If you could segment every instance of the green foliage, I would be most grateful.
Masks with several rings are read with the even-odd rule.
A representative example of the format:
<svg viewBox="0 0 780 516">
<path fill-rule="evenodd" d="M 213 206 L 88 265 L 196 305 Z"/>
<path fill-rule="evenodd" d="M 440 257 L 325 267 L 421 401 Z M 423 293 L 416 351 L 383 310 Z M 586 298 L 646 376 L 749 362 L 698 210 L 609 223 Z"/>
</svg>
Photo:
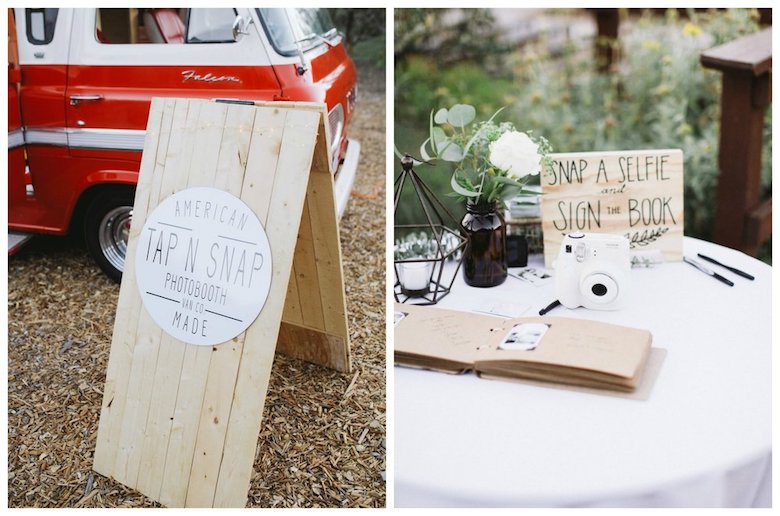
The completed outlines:
<svg viewBox="0 0 780 516">
<path fill-rule="evenodd" d="M 350 8 L 330 8 L 329 12 L 337 29 L 344 34 L 345 43 L 352 58 L 359 66 L 370 66 L 383 70 L 385 66 L 386 47 L 385 43 L 386 9 Z"/>
<path fill-rule="evenodd" d="M 502 106 L 511 104 L 513 83 L 509 77 L 495 77 L 488 74 L 479 63 L 463 62 L 442 68 L 435 58 L 414 55 L 403 61 L 396 63 L 395 75 L 396 109 L 396 118 L 406 129 L 426 120 L 431 108 L 445 107 L 460 103 L 470 104 L 476 107 L 480 116 L 488 117 Z"/>
<path fill-rule="evenodd" d="M 411 260 L 426 260 L 437 259 L 445 257 L 449 260 L 455 259 L 451 253 L 462 243 L 453 233 L 446 231 L 438 231 L 435 235 L 426 229 L 417 231 L 412 231 L 404 235 L 395 235 L 394 252 L 394 260 L 398 261 Z"/>
<path fill-rule="evenodd" d="M 380 35 L 355 43 L 350 50 L 350 55 L 358 65 L 371 66 L 377 69 L 384 70 L 385 66 L 386 45 L 384 35 Z"/>
<path fill-rule="evenodd" d="M 398 261 L 403 260 L 426 259 L 434 259 L 437 257 L 439 248 L 438 243 L 428 232 L 424 231 L 412 232 L 401 238 L 396 238 L 394 248 L 394 259 Z"/>
<path fill-rule="evenodd" d="M 428 9 L 395 9 L 394 29 L 395 61 L 399 63 L 416 54 L 434 54 L 439 64 L 448 65 L 467 60 L 485 60 L 498 61 L 495 56 L 508 50 L 498 43 L 497 33 L 495 32 L 493 15 L 491 9 Z"/>
<path fill-rule="evenodd" d="M 534 141 L 528 134 L 517 131 L 511 122 L 495 123 L 495 119 L 504 108 L 499 109 L 488 120 L 471 125 L 476 117 L 476 108 L 467 104 L 456 104 L 449 108 L 440 108 L 435 113 L 431 111 L 429 118 L 429 136 L 421 145 L 419 150 L 421 158 L 426 162 L 444 161 L 453 163 L 454 169 L 450 180 L 451 194 L 474 204 L 483 204 L 509 200 L 519 196 L 530 194 L 524 187 L 532 175 L 538 175 L 543 164 L 549 165 L 550 144 L 543 138 Z"/>
<path fill-rule="evenodd" d="M 474 105 L 480 118 L 488 118 L 497 110 L 507 104 L 508 94 L 512 87 L 512 81 L 507 78 L 495 78 L 488 75 L 480 64 L 465 62 L 443 67 L 434 59 L 414 55 L 396 64 L 395 142 L 398 149 L 420 158 L 418 150 L 420 145 L 428 136 L 428 117 L 432 108 L 448 107 L 458 103 L 466 103 Z M 431 188 L 453 216 L 459 219 L 465 211 L 463 199 L 446 196 L 452 190 L 450 182 L 453 167 L 447 163 L 438 162 L 419 166 L 415 169 L 421 177 Z M 396 224 L 410 224 L 419 221 L 414 208 L 403 195 L 396 214 Z"/>
<path fill-rule="evenodd" d="M 599 74 L 592 51 L 592 42 L 570 42 L 552 53 L 543 40 L 504 57 L 501 72 L 489 72 L 481 61 L 464 61 L 451 66 L 442 66 L 436 56 L 415 55 L 398 62 L 396 68 L 396 141 L 400 150 L 414 149 L 414 128 L 424 124 L 430 110 L 462 102 L 480 106 L 481 116 L 505 105 L 509 106 L 502 118 L 546 136 L 557 152 L 623 149 L 682 148 L 685 158 L 685 231 L 687 235 L 709 239 L 714 218 L 721 89 L 721 73 L 703 68 L 699 61 L 701 51 L 758 30 L 756 11 L 748 8 L 701 12 L 690 11 L 688 20 L 681 20 L 675 10 L 668 10 L 665 17 L 645 15 L 633 21 L 630 29 L 622 30 L 617 51 L 621 57 L 615 71 Z M 763 190 L 771 195 L 771 110 L 768 109 L 763 156 Z M 431 186 L 447 193 L 447 182 L 435 177 Z"/>
<path fill-rule="evenodd" d="M 444 206 L 445 211 L 441 212 L 444 224 L 452 228 L 457 227 L 463 215 L 465 204 L 460 200 L 446 195 L 451 192 L 450 179 L 452 172 L 452 164 L 445 162 L 439 162 L 434 164 L 422 164 L 415 167 L 418 176 L 435 192 L 438 199 Z M 395 215 L 395 225 L 423 224 L 426 222 L 425 214 L 412 188 L 405 187 L 401 195 Z M 420 142 L 426 138 L 427 133 L 419 129 L 408 132 L 396 140 L 400 149 L 407 151 L 417 148 Z M 398 169 L 400 175 L 400 165 Z"/>
<path fill-rule="evenodd" d="M 720 114 L 720 74 L 702 67 L 698 59 L 703 50 L 757 29 L 756 18 L 747 10 L 733 10 L 700 14 L 692 13 L 691 21 L 681 22 L 672 9 L 665 18 L 642 16 L 631 31 L 621 37 L 621 61 L 618 73 L 603 76 L 592 70 L 589 57 L 570 45 L 560 60 L 554 60 L 523 56 L 515 60 L 513 71 L 519 82 L 542 86 L 538 79 L 545 78 L 543 89 L 519 94 L 514 109 L 516 116 L 526 116 L 528 124 L 550 135 L 558 151 L 575 151 L 657 148 L 682 148 L 685 156 L 685 216 L 686 234 L 710 239 L 714 212 L 714 197 L 717 178 L 717 156 Z M 771 156 L 771 122 L 767 127 L 767 153 Z M 556 127 L 562 138 L 553 138 Z"/>
<path fill-rule="evenodd" d="M 362 8 L 330 8 L 328 11 L 337 29 L 342 32 L 345 36 L 347 46 L 351 48 L 354 45 L 360 42 L 367 41 L 379 36 L 384 40 L 386 24 L 386 9 Z"/>
</svg>

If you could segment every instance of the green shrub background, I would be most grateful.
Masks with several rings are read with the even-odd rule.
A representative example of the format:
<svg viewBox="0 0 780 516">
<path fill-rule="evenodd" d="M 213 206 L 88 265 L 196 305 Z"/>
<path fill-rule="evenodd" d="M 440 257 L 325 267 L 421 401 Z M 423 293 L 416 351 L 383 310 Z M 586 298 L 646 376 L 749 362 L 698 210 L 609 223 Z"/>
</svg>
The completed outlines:
<svg viewBox="0 0 780 516">
<path fill-rule="evenodd" d="M 450 29 L 438 29 L 446 10 L 396 10 L 395 115 L 395 142 L 398 150 L 419 156 L 419 146 L 426 137 L 429 111 L 461 102 L 476 105 L 481 119 L 487 119 L 497 108 L 508 105 L 501 118 L 549 139 L 555 152 L 665 148 L 682 148 L 685 158 L 685 235 L 711 240 L 714 219 L 721 88 L 721 73 L 702 68 L 699 60 L 701 51 L 759 30 L 757 11 L 749 9 L 735 9 L 701 12 L 688 11 L 686 18 L 671 8 L 663 15 L 646 13 L 628 20 L 622 12 L 620 36 L 615 49 L 620 57 L 610 73 L 598 73 L 593 41 L 568 41 L 562 45 L 550 46 L 544 36 L 519 48 L 503 48 L 490 30 L 492 23 L 490 10 L 474 10 L 481 22 Z M 434 167 L 422 165 L 416 169 L 458 219 L 465 209 L 448 196 L 451 169 L 446 163 Z M 762 186 L 765 197 L 771 196 L 771 108 L 766 115 Z M 402 199 L 395 224 L 413 223 L 416 216 L 411 204 Z M 771 242 L 764 246 L 759 257 L 771 263 Z"/>
<path fill-rule="evenodd" d="M 385 70 L 385 43 L 386 9 L 362 8 L 333 8 L 328 10 L 337 29 L 344 34 L 346 46 L 352 58 L 358 66 L 367 66 L 382 70 Z"/>
</svg>

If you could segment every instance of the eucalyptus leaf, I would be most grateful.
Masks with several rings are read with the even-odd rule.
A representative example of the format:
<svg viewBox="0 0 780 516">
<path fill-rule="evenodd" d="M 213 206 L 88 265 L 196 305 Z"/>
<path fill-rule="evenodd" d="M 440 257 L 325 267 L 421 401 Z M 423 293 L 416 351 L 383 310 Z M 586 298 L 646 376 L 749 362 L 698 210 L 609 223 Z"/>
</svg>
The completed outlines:
<svg viewBox="0 0 780 516">
<path fill-rule="evenodd" d="M 477 171 L 470 168 L 460 170 L 465 179 L 473 184 L 474 183 L 480 181 L 480 175 Z"/>
<path fill-rule="evenodd" d="M 427 152 L 426 146 L 431 140 L 431 138 L 427 138 L 422 144 L 420 148 L 420 154 L 424 161 L 431 161 L 431 158 Z"/>
<path fill-rule="evenodd" d="M 432 138 L 434 126 L 434 116 L 433 109 L 430 113 L 429 122 L 429 134 Z M 434 154 L 438 155 L 439 151 L 435 144 L 436 143 L 432 140 L 431 139 L 431 144 Z"/>
<path fill-rule="evenodd" d="M 476 110 L 473 106 L 465 104 L 456 104 L 447 112 L 447 120 L 453 127 L 463 128 L 474 120 L 476 116 Z"/>
<path fill-rule="evenodd" d="M 511 199 L 521 194 L 522 188 L 517 186 L 512 185 L 508 185 L 499 192 L 498 196 L 501 200 L 506 201 Z"/>
<path fill-rule="evenodd" d="M 442 160 L 450 162 L 459 162 L 463 159 L 464 155 L 461 147 L 457 144 L 451 141 L 450 140 L 444 149 L 439 156 Z"/>
<path fill-rule="evenodd" d="M 497 182 L 512 186 L 515 186 L 521 188 L 525 187 L 525 182 L 519 182 L 510 178 L 502 176 L 495 176 L 493 179 Z"/>
<path fill-rule="evenodd" d="M 492 201 L 497 199 L 499 194 L 501 190 L 496 182 L 489 182 L 482 185 L 482 194 L 488 201 Z"/>
<path fill-rule="evenodd" d="M 433 148 L 438 149 L 443 149 L 448 145 L 449 139 L 443 129 L 439 127 L 433 127 L 432 130 L 430 139 L 433 141 Z"/>
<path fill-rule="evenodd" d="M 454 191 L 459 194 L 465 197 L 477 197 L 480 195 L 479 192 L 475 192 L 468 190 L 460 185 L 457 181 L 456 174 L 453 174 L 451 178 L 451 186 Z"/>
<path fill-rule="evenodd" d="M 437 124 L 442 124 L 447 122 L 448 112 L 447 108 L 442 108 L 438 110 L 434 116 L 434 122 Z"/>
</svg>

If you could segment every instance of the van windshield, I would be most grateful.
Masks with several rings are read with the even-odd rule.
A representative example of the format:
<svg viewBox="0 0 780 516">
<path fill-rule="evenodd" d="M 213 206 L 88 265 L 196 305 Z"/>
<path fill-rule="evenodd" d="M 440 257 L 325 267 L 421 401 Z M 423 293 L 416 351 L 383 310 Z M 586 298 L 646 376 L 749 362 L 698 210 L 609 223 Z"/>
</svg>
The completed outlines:
<svg viewBox="0 0 780 516">
<path fill-rule="evenodd" d="M 257 13 L 268 37 L 277 52 L 282 55 L 295 55 L 298 50 L 298 44 L 304 52 L 324 44 L 328 44 L 337 38 L 338 33 L 326 9 L 312 8 L 284 9 L 279 8 L 258 8 Z"/>
</svg>

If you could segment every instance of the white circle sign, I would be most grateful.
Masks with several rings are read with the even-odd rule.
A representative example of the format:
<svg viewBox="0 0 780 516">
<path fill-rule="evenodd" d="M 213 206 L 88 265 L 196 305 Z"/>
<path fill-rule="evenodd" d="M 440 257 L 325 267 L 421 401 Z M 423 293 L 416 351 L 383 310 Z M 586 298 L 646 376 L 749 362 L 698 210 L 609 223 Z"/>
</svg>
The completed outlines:
<svg viewBox="0 0 780 516">
<path fill-rule="evenodd" d="M 138 239 L 136 253 L 136 278 L 143 304 L 156 323 L 166 332 L 178 340 L 197 345 L 212 345 L 225 342 L 242 333 L 258 316 L 268 296 L 272 273 L 272 259 L 270 247 L 264 228 L 252 210 L 237 197 L 218 189 L 199 187 L 177 192 L 160 203 L 149 216 Z"/>
</svg>

